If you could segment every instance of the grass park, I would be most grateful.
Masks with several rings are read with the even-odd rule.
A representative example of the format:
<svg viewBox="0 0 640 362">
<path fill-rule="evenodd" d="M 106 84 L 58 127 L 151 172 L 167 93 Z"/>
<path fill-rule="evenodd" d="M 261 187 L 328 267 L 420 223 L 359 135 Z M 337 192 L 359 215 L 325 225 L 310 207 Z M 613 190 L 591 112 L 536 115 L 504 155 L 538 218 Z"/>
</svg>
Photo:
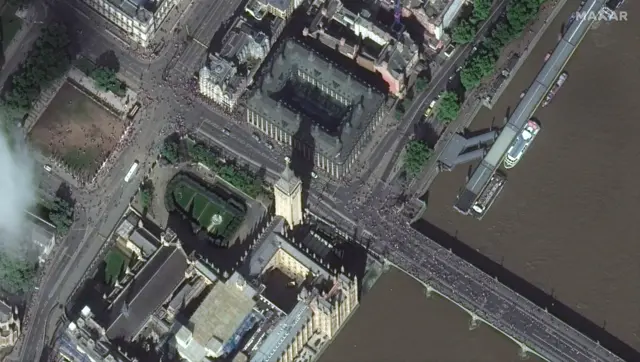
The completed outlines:
<svg viewBox="0 0 640 362">
<path fill-rule="evenodd" d="M 225 239 L 231 237 L 243 220 L 244 212 L 239 203 L 231 200 L 225 200 L 218 194 L 200 187 L 193 181 L 183 176 L 185 178 L 178 181 L 170 191 L 177 207 L 211 235 Z"/>
<path fill-rule="evenodd" d="M 80 174 L 91 175 L 97 171 L 103 161 L 116 146 L 125 129 L 125 123 L 67 81 L 62 87 L 33 127 L 30 132 L 30 138 L 33 144 L 46 154 L 58 157 L 72 170 Z"/>
</svg>

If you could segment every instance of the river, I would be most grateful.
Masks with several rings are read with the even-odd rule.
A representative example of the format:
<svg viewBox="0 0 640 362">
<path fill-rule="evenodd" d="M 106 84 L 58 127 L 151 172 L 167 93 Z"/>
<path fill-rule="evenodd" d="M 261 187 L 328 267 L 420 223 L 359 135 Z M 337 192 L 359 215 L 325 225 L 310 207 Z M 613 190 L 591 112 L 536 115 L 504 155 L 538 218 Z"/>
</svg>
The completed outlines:
<svg viewBox="0 0 640 362">
<path fill-rule="evenodd" d="M 429 209 L 416 227 L 542 306 L 628 360 L 640 360 L 640 288 L 635 284 L 640 272 L 640 223 L 635 215 L 640 193 L 640 168 L 634 167 L 634 161 L 640 158 L 637 136 L 640 132 L 640 102 L 635 99 L 640 90 L 640 36 L 633 21 L 633 14 L 640 14 L 640 2 L 629 2 L 620 9 L 629 12 L 629 22 L 596 23 L 567 65 L 568 80 L 548 107 L 538 110 L 535 115 L 541 122 L 543 129 L 520 163 L 508 173 L 509 181 L 499 198 L 482 221 L 459 215 L 452 208 L 457 192 L 463 185 L 470 166 L 460 166 L 452 172 L 439 175 L 425 197 Z M 394 270 L 383 276 L 371 292 L 363 298 L 361 307 L 320 361 L 518 361 L 517 346 L 485 325 L 469 332 L 469 317 L 451 304 L 437 298 L 426 299 L 422 288 L 408 277 Z M 559 30 L 580 1 L 569 1 L 492 110 L 482 109 L 469 129 L 473 131 L 497 125 L 518 103 L 520 93 L 528 87 L 542 66 L 544 55 L 555 47 Z"/>
</svg>

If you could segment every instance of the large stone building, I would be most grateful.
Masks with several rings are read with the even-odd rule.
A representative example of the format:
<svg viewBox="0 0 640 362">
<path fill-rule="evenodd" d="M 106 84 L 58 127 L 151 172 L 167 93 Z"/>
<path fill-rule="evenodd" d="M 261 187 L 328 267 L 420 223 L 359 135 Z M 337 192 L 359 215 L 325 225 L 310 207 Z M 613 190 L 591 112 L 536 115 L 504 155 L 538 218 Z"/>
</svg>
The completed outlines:
<svg viewBox="0 0 640 362">
<path fill-rule="evenodd" d="M 133 41 L 143 47 L 147 47 L 151 44 L 155 34 L 160 28 L 169 13 L 181 0 L 81 0 L 106 19 L 115 25 Z"/>
<path fill-rule="evenodd" d="M 239 98 L 253 81 L 254 76 L 260 65 L 267 55 L 271 47 L 271 40 L 267 34 L 253 27 L 240 16 L 227 33 L 223 39 L 223 45 L 219 53 L 210 55 L 208 63 L 199 72 L 199 89 L 201 94 L 229 110 L 235 107 Z"/>
<path fill-rule="evenodd" d="M 287 313 L 269 330 L 257 330 L 257 337 L 264 339 L 251 356 L 251 362 L 276 362 L 311 361 L 318 357 L 319 353 L 335 336 L 359 303 L 358 279 L 354 276 L 349 276 L 323 260 L 321 255 L 309 252 L 309 246 L 292 240 L 288 236 L 288 227 L 284 219 L 277 217 L 273 222 L 271 230 L 249 256 L 243 272 L 249 280 L 260 280 L 260 289 L 269 299 L 270 289 L 277 289 L 276 283 L 287 279 L 289 287 L 298 291 L 297 295 L 291 297 L 288 302 L 281 298 L 273 303 Z"/>
<path fill-rule="evenodd" d="M 291 148 L 303 155 L 317 168 L 338 179 L 350 171 L 363 148 L 368 144 L 374 131 L 386 114 L 385 96 L 356 79 L 319 55 L 293 40 L 287 38 L 263 67 L 265 73 L 262 78 L 256 81 L 255 89 L 247 100 L 246 120 L 258 130 L 279 143 Z"/>
<path fill-rule="evenodd" d="M 315 38 L 323 44 L 358 62 L 358 64 L 371 71 L 379 73 L 388 85 L 390 93 L 398 97 L 404 97 L 406 82 L 418 63 L 419 59 L 419 48 L 406 31 L 399 34 L 391 34 L 373 21 L 374 16 L 370 11 L 364 10 L 357 14 L 346 8 L 340 0 L 316 0 L 315 5 L 318 9 L 315 16 L 310 25 L 303 30 L 303 35 Z"/>
<path fill-rule="evenodd" d="M 300 224 L 303 222 L 302 182 L 294 173 L 290 166 L 290 159 L 287 157 L 285 169 L 281 175 L 280 179 L 274 184 L 275 211 L 276 215 L 283 217 L 290 228 Z"/>
</svg>

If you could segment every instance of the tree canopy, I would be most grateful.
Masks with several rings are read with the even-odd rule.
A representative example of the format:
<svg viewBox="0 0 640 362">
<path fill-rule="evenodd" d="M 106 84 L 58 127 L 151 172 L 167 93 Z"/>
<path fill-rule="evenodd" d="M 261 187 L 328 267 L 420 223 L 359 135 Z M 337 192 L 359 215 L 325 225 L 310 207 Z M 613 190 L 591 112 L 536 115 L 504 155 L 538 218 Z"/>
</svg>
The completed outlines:
<svg viewBox="0 0 640 362">
<path fill-rule="evenodd" d="M 407 143 L 404 156 L 404 168 L 406 172 L 409 177 L 414 177 L 419 174 L 422 170 L 424 166 L 431 156 L 433 152 L 429 148 L 425 142 L 418 140 L 412 140 Z"/>
<path fill-rule="evenodd" d="M 519 36 L 528 24 L 537 16 L 540 5 L 546 0 L 511 0 L 508 5 L 504 16 L 498 20 L 480 49 L 468 58 L 461 72 L 461 81 L 464 87 L 467 91 L 471 90 L 478 86 L 483 78 L 493 73 L 495 68 L 495 64 L 503 48 L 510 42 Z M 491 5 L 488 0 L 477 0 L 474 4 L 474 14 L 479 17 L 486 12 L 490 12 Z"/>
<path fill-rule="evenodd" d="M 41 91 L 53 81 L 64 74 L 70 65 L 70 57 L 67 49 L 70 42 L 66 27 L 58 22 L 46 27 L 35 42 L 32 49 L 20 67 L 13 75 L 12 82 L 9 90 L 5 92 L 2 98 L 2 107 L 5 114 L 11 118 L 22 118 L 31 108 L 34 102 L 39 98 Z"/>
<path fill-rule="evenodd" d="M 0 288 L 9 293 L 14 294 L 23 294 L 33 287 L 37 271 L 37 263 L 26 261 L 5 252 L 0 252 Z"/>
<path fill-rule="evenodd" d="M 478 28 L 467 19 L 462 20 L 453 28 L 451 36 L 453 42 L 459 45 L 469 44 L 474 38 Z"/>
<path fill-rule="evenodd" d="M 418 93 L 420 93 L 427 89 L 429 82 L 428 78 L 425 76 L 418 76 L 415 83 L 415 91 Z"/>
<path fill-rule="evenodd" d="M 491 10 L 493 2 L 493 0 L 475 0 L 473 4 L 472 21 L 476 22 L 480 22 L 488 19 L 491 14 Z"/>
<path fill-rule="evenodd" d="M 144 213 L 150 208 L 153 198 L 154 194 L 154 186 L 150 179 L 146 179 L 140 186 L 140 194 L 139 192 L 140 203 Z"/>
<path fill-rule="evenodd" d="M 74 210 L 73 205 L 67 201 L 61 198 L 56 197 L 48 206 L 49 210 L 49 218 L 52 223 L 56 226 L 57 233 L 60 235 L 66 235 L 68 232 L 73 222 L 74 214 Z"/>
<path fill-rule="evenodd" d="M 448 123 L 456 119 L 460 110 L 460 102 L 458 97 L 455 93 L 451 92 L 444 92 L 438 104 L 436 112 L 436 118 L 441 122 Z"/>
<path fill-rule="evenodd" d="M 92 71 L 90 75 L 92 79 L 94 79 L 97 88 L 103 91 L 110 91 L 115 94 L 120 96 L 124 94 L 126 87 L 123 82 L 118 79 L 115 71 L 109 68 L 103 66 L 101 67 L 97 67 Z"/>
<path fill-rule="evenodd" d="M 178 162 L 179 158 L 179 145 L 174 139 L 166 138 L 160 150 L 160 154 L 168 163 L 174 164 Z"/>
</svg>

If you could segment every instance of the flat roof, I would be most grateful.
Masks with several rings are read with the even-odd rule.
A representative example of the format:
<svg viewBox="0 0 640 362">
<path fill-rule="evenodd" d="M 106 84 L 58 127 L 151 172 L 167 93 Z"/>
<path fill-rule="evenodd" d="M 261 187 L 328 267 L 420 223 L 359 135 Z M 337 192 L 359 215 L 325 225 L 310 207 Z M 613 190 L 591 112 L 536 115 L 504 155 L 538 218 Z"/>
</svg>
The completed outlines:
<svg viewBox="0 0 640 362">
<path fill-rule="evenodd" d="M 509 119 L 508 123 L 482 162 L 476 169 L 465 186 L 466 191 L 464 199 L 459 197 L 457 207 L 464 211 L 467 203 L 461 203 L 462 200 L 468 200 L 468 195 L 478 195 L 498 168 L 501 161 L 511 144 L 515 139 L 554 83 L 581 40 L 589 29 L 592 22 L 585 17 L 574 21 L 554 50 L 550 58 L 545 64 Z M 590 0 L 581 10 L 588 12 L 600 8 L 605 0 Z M 475 200 L 468 203 L 469 209 Z"/>
<path fill-rule="evenodd" d="M 189 324 L 193 326 L 193 339 L 205 347 L 212 338 L 216 338 L 223 344 L 229 340 L 240 326 L 242 322 L 252 310 L 256 302 L 251 298 L 238 286 L 232 283 L 217 282 L 205 298 L 189 320 Z"/>
<path fill-rule="evenodd" d="M 265 339 L 251 359 L 251 362 L 274 362 L 279 360 L 285 350 L 312 316 L 312 312 L 308 305 L 303 302 L 298 302 L 290 314 L 281 320 L 274 329 Z"/>
<path fill-rule="evenodd" d="M 106 332 L 108 338 L 113 339 L 121 337 L 128 341 L 135 336 L 150 315 L 165 301 L 184 279 L 184 275 L 189 265 L 185 253 L 180 247 L 172 246 L 162 246 L 157 251 L 134 278 L 117 297 L 110 307 L 110 320 Z"/>
<path fill-rule="evenodd" d="M 248 108 L 257 113 L 291 135 L 295 135 L 303 121 L 308 121 L 314 126 L 310 132 L 314 139 L 316 151 L 328 157 L 336 158 L 339 163 L 346 160 L 378 111 L 384 104 L 386 97 L 375 89 L 357 80 L 354 76 L 343 71 L 334 64 L 326 60 L 319 54 L 292 39 L 286 39 L 265 64 L 265 75 L 258 80 L 254 91 L 247 101 Z M 299 96 L 300 92 L 285 94 L 295 79 L 294 84 L 312 84 L 296 78 L 299 70 L 315 82 L 315 89 L 324 88 L 323 94 L 329 92 L 344 99 L 346 104 L 339 105 L 338 101 L 332 102 L 331 106 L 336 110 L 335 117 L 327 117 L 324 122 L 317 120 L 328 112 L 326 107 L 318 107 L 316 102 L 304 105 L 308 108 L 307 113 L 290 103 L 306 101 L 307 97 L 294 97 L 294 94 Z"/>
</svg>

